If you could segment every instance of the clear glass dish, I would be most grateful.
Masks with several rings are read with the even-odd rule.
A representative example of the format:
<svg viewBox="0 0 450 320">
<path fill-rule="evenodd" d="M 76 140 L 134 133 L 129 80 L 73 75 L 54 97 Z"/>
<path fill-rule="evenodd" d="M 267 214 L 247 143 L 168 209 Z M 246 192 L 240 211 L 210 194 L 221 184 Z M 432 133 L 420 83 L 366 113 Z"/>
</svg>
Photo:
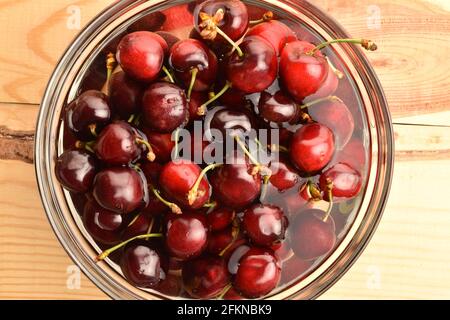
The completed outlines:
<svg viewBox="0 0 450 320">
<path fill-rule="evenodd" d="M 104 49 L 125 31 L 127 27 L 149 13 L 158 11 L 187 2 L 180 0 L 123 0 L 114 4 L 101 13 L 84 29 L 67 50 L 53 73 L 43 98 L 37 125 L 35 148 L 35 165 L 39 189 L 44 207 L 50 222 L 60 242 L 74 261 L 97 286 L 114 299 L 163 299 L 167 297 L 149 290 L 142 290 L 131 285 L 120 275 L 120 268 L 110 261 L 96 263 L 93 259 L 101 250 L 83 228 L 80 217 L 68 192 L 62 189 L 56 178 L 54 170 L 55 159 L 63 151 L 63 129 L 61 125 L 61 113 L 67 102 L 73 100 L 82 88 L 86 76 Z M 347 271 L 364 249 L 378 225 L 387 200 L 392 177 L 394 151 L 392 126 L 389 112 L 382 88 L 371 66 L 361 50 L 352 45 L 336 45 L 326 53 L 338 58 L 341 67 L 351 83 L 363 115 L 365 141 L 368 152 L 368 171 L 366 175 L 366 185 L 351 223 L 347 228 L 346 233 L 341 236 L 339 245 L 322 263 L 314 267 L 307 276 L 284 287 L 280 290 L 275 290 L 267 299 L 312 299 L 317 297 L 330 287 Z M 268 9 L 291 21 L 300 23 L 318 38 L 324 40 L 349 37 L 342 27 L 331 18 L 306 1 L 249 0 L 244 2 Z"/>
</svg>

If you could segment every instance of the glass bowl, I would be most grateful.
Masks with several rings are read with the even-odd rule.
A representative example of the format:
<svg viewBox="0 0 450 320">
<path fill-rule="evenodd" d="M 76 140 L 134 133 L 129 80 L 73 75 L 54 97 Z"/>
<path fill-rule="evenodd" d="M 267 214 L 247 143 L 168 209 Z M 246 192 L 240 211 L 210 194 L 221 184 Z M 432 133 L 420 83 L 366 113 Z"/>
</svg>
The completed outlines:
<svg viewBox="0 0 450 320">
<path fill-rule="evenodd" d="M 120 273 L 120 268 L 110 261 L 96 263 L 93 259 L 101 250 L 83 228 L 80 217 L 68 192 L 62 189 L 56 178 L 54 168 L 56 158 L 63 150 L 61 115 L 64 106 L 76 97 L 84 84 L 84 80 L 91 67 L 107 46 L 125 32 L 127 27 L 149 13 L 161 11 L 169 7 L 187 2 L 180 0 L 123 0 L 115 3 L 98 15 L 80 34 L 72 43 L 58 64 L 50 80 L 43 98 L 37 123 L 35 149 L 35 166 L 39 189 L 45 210 L 55 233 L 68 254 L 90 279 L 101 289 L 113 299 L 163 299 L 168 298 L 161 294 L 137 288 L 128 283 Z M 344 44 L 335 46 L 326 53 L 339 58 L 340 64 L 351 82 L 364 118 L 365 128 L 365 141 L 367 149 L 369 165 L 362 197 L 351 224 L 337 247 L 324 262 L 317 266 L 305 277 L 269 295 L 267 299 L 312 299 L 317 297 L 330 287 L 347 271 L 364 249 L 374 232 L 379 222 L 388 197 L 392 176 L 394 151 L 392 126 L 389 111 L 383 91 L 374 71 L 362 51 L 354 46 Z M 306 1 L 274 0 L 250 0 L 244 2 L 268 9 L 285 17 L 289 20 L 300 22 L 320 39 L 350 38 L 340 25 L 313 5 Z"/>
</svg>

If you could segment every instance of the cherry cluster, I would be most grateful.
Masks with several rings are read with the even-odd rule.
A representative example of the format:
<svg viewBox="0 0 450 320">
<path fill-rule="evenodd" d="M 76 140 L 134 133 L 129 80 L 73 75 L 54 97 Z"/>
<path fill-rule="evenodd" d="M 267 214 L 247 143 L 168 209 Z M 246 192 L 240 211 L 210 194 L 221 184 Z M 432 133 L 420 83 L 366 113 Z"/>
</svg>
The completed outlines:
<svg viewBox="0 0 450 320">
<path fill-rule="evenodd" d="M 103 260 L 109 257 L 119 264 L 126 279 L 134 285 L 178 296 L 182 289 L 192 298 L 256 298 L 266 296 L 279 285 L 284 261 L 293 254 L 304 262 L 311 262 L 329 253 L 335 246 L 337 239 L 331 210 L 333 203 L 357 197 L 364 183 L 360 172 L 366 160 L 331 163 L 339 149 L 344 154 L 354 130 L 352 114 L 342 100 L 334 95 L 342 75 L 320 50 L 334 43 L 342 42 L 357 43 L 370 50 L 377 48 L 371 41 L 360 39 L 336 39 L 317 45 L 299 39 L 294 31 L 267 11 L 259 21 L 251 21 L 245 4 L 238 0 L 209 0 L 198 2 L 193 11 L 193 28 L 189 38 L 181 40 L 166 32 L 132 31 L 124 36 L 106 60 L 107 80 L 103 90 L 87 90 L 66 106 L 63 124 L 76 141 L 58 157 L 55 171 L 61 185 L 73 193 L 87 195 L 82 217 L 86 230 L 105 250 L 96 259 Z M 205 128 L 215 128 L 234 138 L 237 149 L 225 155 L 223 163 L 196 164 L 192 159 L 176 159 L 178 147 L 177 130 L 192 128 L 194 121 L 202 121 Z M 245 136 L 251 129 L 280 130 L 280 143 L 259 146 L 269 153 L 279 153 L 279 157 L 268 165 L 261 164 L 248 147 Z M 278 206 L 263 200 L 270 185 L 280 194 L 297 186 L 300 179 L 304 179 L 294 201 L 298 210 L 288 215 Z M 317 201 L 329 203 L 328 210 L 318 209 L 311 204 Z M 199 152 L 210 144 L 201 137 Z"/>
</svg>

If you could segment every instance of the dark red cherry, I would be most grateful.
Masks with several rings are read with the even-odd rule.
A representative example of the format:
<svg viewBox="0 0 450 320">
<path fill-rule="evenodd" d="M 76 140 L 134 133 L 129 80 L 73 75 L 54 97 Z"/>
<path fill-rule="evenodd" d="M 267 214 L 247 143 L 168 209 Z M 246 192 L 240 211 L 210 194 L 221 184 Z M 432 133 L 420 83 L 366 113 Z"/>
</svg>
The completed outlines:
<svg viewBox="0 0 450 320">
<path fill-rule="evenodd" d="M 65 119 L 71 131 L 81 140 L 91 140 L 96 136 L 92 133 L 99 132 L 110 121 L 111 115 L 111 111 L 109 105 L 109 98 L 100 91 L 90 90 L 83 93 L 68 105 L 67 110 L 65 115 Z"/>
<path fill-rule="evenodd" d="M 223 141 L 227 135 L 232 137 L 237 136 L 242 137 L 248 135 L 254 126 L 252 120 L 249 115 L 243 112 L 231 109 L 226 108 L 216 107 L 212 112 L 208 113 L 205 119 L 205 136 L 211 141 Z M 214 129 L 220 131 L 222 135 L 222 140 L 220 137 L 216 137 L 215 136 L 213 140 L 214 132 L 210 129 Z"/>
<path fill-rule="evenodd" d="M 230 282 L 230 275 L 228 272 L 226 261 L 222 257 L 214 256 L 205 256 L 196 259 L 185 264 L 182 270 L 182 275 L 184 286 L 189 295 L 195 298 L 204 299 L 209 299 L 218 296 Z"/>
<path fill-rule="evenodd" d="M 224 229 L 231 225 L 236 215 L 235 211 L 229 208 L 224 207 L 220 207 L 208 213 L 207 218 L 209 227 L 211 231 L 219 231 Z"/>
<path fill-rule="evenodd" d="M 194 78 L 195 81 L 193 87 L 193 91 L 205 91 L 209 89 L 216 79 L 218 67 L 218 62 L 214 53 L 203 43 L 198 40 L 192 39 L 187 39 L 180 41 L 173 46 L 170 51 L 169 62 L 176 75 L 177 79 L 182 81 L 186 88 L 190 87 L 191 80 Z M 193 76 L 193 72 L 197 73 Z"/>
<path fill-rule="evenodd" d="M 173 297 L 177 297 L 181 295 L 183 290 L 183 285 L 181 277 L 178 275 L 168 273 L 167 275 L 166 273 L 166 278 L 161 280 L 157 287 L 155 289 L 159 292 L 165 295 Z"/>
<path fill-rule="evenodd" d="M 301 114 L 301 108 L 289 97 L 281 91 L 277 91 L 274 95 L 267 92 L 262 92 L 260 98 L 258 107 L 259 115 L 262 118 L 267 121 L 280 125 L 284 123 L 293 124 L 299 122 Z"/>
<path fill-rule="evenodd" d="M 278 62 L 276 53 L 272 45 L 262 38 L 255 36 L 246 37 L 240 45 L 243 54 L 242 58 L 237 52 L 233 53 L 226 66 L 226 71 L 227 79 L 231 82 L 233 87 L 248 94 L 260 92 L 268 88 L 276 79 L 278 71 Z"/>
<path fill-rule="evenodd" d="M 184 260 L 190 259 L 198 256 L 206 249 L 208 237 L 208 230 L 205 216 L 201 214 L 188 214 L 184 213 L 184 214 L 174 216 L 168 220 L 166 228 L 166 235 L 165 239 L 166 243 L 166 247 L 171 256 Z"/>
<path fill-rule="evenodd" d="M 246 93 L 234 88 L 230 88 L 220 97 L 220 101 L 224 106 L 235 109 L 239 109 L 243 106 L 247 104 Z"/>
<path fill-rule="evenodd" d="M 238 269 L 233 281 L 233 285 L 236 290 L 247 298 L 256 298 L 264 296 L 271 292 L 278 285 L 281 275 L 281 264 L 279 260 L 271 249 L 252 247 L 240 258 Z"/>
<path fill-rule="evenodd" d="M 346 163 L 339 163 L 323 172 L 319 179 L 320 187 L 323 191 L 327 190 L 327 186 L 329 182 L 332 182 L 332 189 L 333 201 L 337 201 L 345 199 L 349 199 L 354 197 L 358 195 L 362 187 L 362 179 L 361 174 Z M 323 197 L 327 200 L 329 199 L 326 191 Z"/>
<path fill-rule="evenodd" d="M 216 26 L 232 40 L 237 41 L 244 35 L 248 28 L 249 21 L 247 8 L 245 4 L 238 0 L 208 0 L 196 6 L 193 13 L 196 31 L 201 34 L 204 39 L 226 42 L 226 40 L 213 28 Z M 217 12 L 221 10 L 223 14 Z"/>
<path fill-rule="evenodd" d="M 144 127 L 144 132 L 147 137 L 148 142 L 149 142 L 156 157 L 155 160 L 160 163 L 165 163 L 171 160 L 172 156 L 172 151 L 175 146 L 175 141 L 172 140 L 172 133 L 160 133 L 152 131 Z"/>
<path fill-rule="evenodd" d="M 152 85 L 144 92 L 142 109 L 144 122 L 148 128 L 161 133 L 170 133 L 179 127 L 183 126 L 188 122 L 189 118 L 188 104 L 184 90 L 173 84 L 164 82 L 159 82 Z"/>
<path fill-rule="evenodd" d="M 189 193 L 193 188 L 200 176 L 202 169 L 196 164 L 188 160 L 178 160 L 180 161 L 170 162 L 165 165 L 162 170 L 159 179 L 159 183 L 164 193 L 176 202 L 186 208 L 197 209 L 201 208 L 209 199 L 210 195 L 210 187 L 208 181 L 203 176 L 198 187 L 196 197 L 190 200 L 188 197 Z"/>
<path fill-rule="evenodd" d="M 333 95 L 336 91 L 339 85 L 339 78 L 336 72 L 339 72 L 335 70 L 334 71 L 330 65 L 329 69 L 326 77 L 320 88 L 313 94 L 308 97 L 309 98 L 307 99 L 314 100 L 327 97 Z M 342 76 L 342 73 L 338 75 Z"/>
<path fill-rule="evenodd" d="M 286 284 L 290 282 L 295 279 L 295 280 L 299 280 L 303 278 L 312 265 L 311 261 L 305 261 L 294 256 L 288 260 L 283 262 L 282 268 L 281 279 L 280 284 Z"/>
<path fill-rule="evenodd" d="M 337 153 L 335 161 L 339 162 L 343 162 L 348 164 L 356 170 L 360 172 L 363 171 L 367 161 L 366 158 L 366 149 L 362 141 L 357 139 L 352 139 L 344 148 L 344 149 Z"/>
<path fill-rule="evenodd" d="M 121 240 L 124 241 L 143 234 L 150 234 L 154 230 L 156 230 L 156 223 L 154 215 L 142 212 L 135 217 L 131 220 L 122 233 Z"/>
<path fill-rule="evenodd" d="M 329 68 L 327 61 L 319 51 L 313 54 L 308 54 L 316 47 L 312 44 L 304 41 L 295 41 L 287 44 L 283 50 L 280 59 L 280 76 L 284 86 L 294 99 L 299 103 L 300 103 L 307 97 L 317 92 L 323 84 L 328 74 Z"/>
<path fill-rule="evenodd" d="M 297 168 L 303 172 L 314 172 L 322 170 L 330 161 L 334 155 L 335 145 L 333 132 L 327 126 L 317 123 L 312 123 L 304 126 L 297 130 L 291 141 L 290 150 L 290 158 L 292 162 Z"/>
<path fill-rule="evenodd" d="M 161 255 L 155 247 L 149 241 L 136 241 L 127 245 L 125 248 L 121 258 L 120 265 L 122 271 L 126 279 L 131 283 L 136 286 L 144 288 L 154 288 L 159 284 L 161 280 L 165 278 L 166 274 L 162 267 L 163 263 Z"/>
<path fill-rule="evenodd" d="M 235 239 L 236 233 L 235 229 L 231 226 L 227 228 L 219 231 L 213 232 L 210 234 L 208 242 L 207 252 L 214 255 L 219 255 L 224 250 L 228 248 L 232 244 Z"/>
<path fill-rule="evenodd" d="M 141 81 L 148 82 L 155 80 L 158 76 L 161 70 L 164 60 L 164 49 L 162 44 L 168 45 L 161 37 L 154 33 L 145 31 L 139 31 L 127 35 L 121 40 L 117 48 L 116 58 L 120 65 L 127 75 Z"/>
<path fill-rule="evenodd" d="M 331 215 L 325 222 L 323 219 L 326 214 L 322 210 L 314 209 L 309 209 L 296 216 L 291 226 L 290 239 L 291 248 L 297 257 L 304 260 L 313 260 L 322 256 L 328 253 L 333 249 L 336 242 L 335 225 Z"/>
<path fill-rule="evenodd" d="M 147 182 L 144 176 L 133 169 L 126 167 L 112 167 L 104 170 L 98 173 L 94 180 L 94 186 L 93 193 L 94 197 L 100 205 L 106 209 L 122 214 L 129 213 L 137 209 L 145 207 L 148 200 Z"/>
<path fill-rule="evenodd" d="M 272 174 L 270 178 L 270 183 L 276 188 L 280 191 L 284 191 L 289 189 L 295 186 L 299 180 L 299 177 L 295 170 L 289 163 L 286 159 L 281 158 L 271 162 L 270 167 Z"/>
<path fill-rule="evenodd" d="M 259 195 L 261 191 L 261 176 L 259 172 L 254 173 L 254 167 L 249 164 L 247 160 L 237 159 L 236 154 L 231 156 L 233 159 L 228 158 L 225 164 L 220 168 L 214 171 L 210 178 L 211 185 L 213 189 L 213 194 L 218 201 L 225 206 L 237 209 L 244 208 L 253 203 L 253 202 Z"/>
<path fill-rule="evenodd" d="M 117 121 L 104 128 L 98 137 L 97 141 L 94 148 L 95 153 L 98 159 L 109 165 L 125 165 L 136 161 L 141 157 L 142 151 L 142 143 L 139 142 L 145 138 L 137 136 L 137 132 L 129 123 L 122 121 Z"/>
<path fill-rule="evenodd" d="M 285 45 L 290 42 L 297 40 L 297 38 L 293 31 L 286 25 L 280 21 L 274 20 L 269 21 L 261 23 L 250 29 L 246 36 L 257 36 L 261 37 L 271 44 L 276 51 L 277 56 L 280 55 Z"/>
<path fill-rule="evenodd" d="M 63 187 L 73 192 L 82 193 L 88 192 L 90 189 L 97 171 L 98 166 L 94 156 L 82 150 L 67 150 L 60 155 L 56 161 L 55 170 L 56 177 Z"/>
<path fill-rule="evenodd" d="M 169 32 L 163 31 L 154 32 L 166 41 L 167 47 L 167 51 L 165 51 L 165 55 L 168 56 L 171 48 L 180 40 L 178 37 L 173 34 Z"/>
<path fill-rule="evenodd" d="M 309 115 L 316 121 L 326 126 L 332 130 L 334 134 L 337 148 L 344 148 L 352 136 L 354 131 L 354 118 L 346 105 L 339 99 L 332 99 L 330 100 L 326 100 L 320 103 L 312 105 L 308 110 Z"/>
<path fill-rule="evenodd" d="M 131 115 L 139 113 L 141 109 L 141 104 L 144 88 L 142 84 L 127 76 L 122 70 L 113 74 L 109 83 L 109 88 L 111 108 L 113 109 L 114 113 L 118 114 L 122 119 L 127 120 L 129 119 Z"/>
<path fill-rule="evenodd" d="M 126 226 L 126 222 L 122 215 L 103 208 L 93 200 L 89 200 L 85 205 L 83 213 L 83 223 L 87 231 L 96 241 L 106 245 L 113 245 L 118 244 L 121 240 L 121 234 Z"/>
<path fill-rule="evenodd" d="M 286 231 L 288 225 L 288 221 L 283 212 L 279 207 L 272 205 L 268 205 L 256 204 L 246 210 L 242 220 L 242 226 L 245 233 L 255 245 L 266 246 L 270 246 L 284 239 Z"/>
<path fill-rule="evenodd" d="M 151 31 L 159 29 L 164 24 L 166 20 L 166 17 L 163 12 L 157 11 L 147 14 L 135 22 L 130 25 L 127 29 L 127 32 L 130 33 L 140 31 Z"/>
</svg>

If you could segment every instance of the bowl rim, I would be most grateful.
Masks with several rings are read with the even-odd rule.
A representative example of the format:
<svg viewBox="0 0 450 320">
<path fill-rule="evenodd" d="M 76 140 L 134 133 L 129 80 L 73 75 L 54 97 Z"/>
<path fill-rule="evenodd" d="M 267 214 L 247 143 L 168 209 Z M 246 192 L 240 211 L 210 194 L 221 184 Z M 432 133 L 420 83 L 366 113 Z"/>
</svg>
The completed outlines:
<svg viewBox="0 0 450 320">
<path fill-rule="evenodd" d="M 124 0 L 113 3 L 103 10 L 86 25 L 65 51 L 52 74 L 45 91 L 37 120 L 35 146 L 34 150 L 35 170 L 40 195 L 48 220 L 60 243 L 74 262 L 93 283 L 109 296 L 114 299 L 120 299 L 125 296 L 112 287 L 112 278 L 102 282 L 88 267 L 87 262 L 75 249 L 81 250 L 73 238 L 70 244 L 65 237 L 72 235 L 63 235 L 61 231 L 66 225 L 66 221 L 57 221 L 53 215 L 55 210 L 59 212 L 60 208 L 55 206 L 55 197 L 50 181 L 47 177 L 50 173 L 49 163 L 45 163 L 47 148 L 44 137 L 48 140 L 52 138 L 46 123 L 49 110 L 55 90 L 61 85 L 61 75 L 64 71 L 67 77 L 68 71 L 66 66 L 74 59 L 73 54 L 75 50 L 80 50 L 85 42 L 91 37 L 92 28 L 105 27 L 105 23 L 114 16 L 133 5 L 145 2 L 153 2 L 152 7 L 164 3 L 170 2 L 171 6 L 187 2 L 182 0 L 155 0 L 151 1 L 137 0 Z M 380 82 L 372 66 L 361 50 L 353 48 L 352 53 L 356 56 L 362 67 L 370 76 L 368 85 L 376 92 L 376 98 L 380 106 L 381 116 L 384 121 L 384 139 L 387 143 L 385 152 L 378 155 L 378 161 L 382 166 L 385 178 L 378 198 L 382 201 L 376 204 L 377 215 L 359 241 L 356 249 L 352 253 L 349 260 L 345 261 L 327 282 L 325 286 L 317 287 L 314 294 L 309 294 L 308 298 L 316 299 L 333 285 L 351 268 L 368 244 L 379 224 L 387 203 L 389 192 L 391 187 L 394 165 L 394 141 L 392 120 L 388 107 L 387 101 Z M 340 24 L 323 11 L 307 1 L 283 0 L 264 0 L 263 2 L 288 5 L 304 12 L 313 12 L 320 21 L 327 21 L 328 27 L 333 28 L 333 32 L 341 37 L 348 37 L 349 35 Z M 298 292 L 294 292 L 285 296 L 284 298 L 299 298 Z M 127 298 L 141 298 L 141 296 L 127 291 Z M 302 288 L 302 291 L 307 290 L 311 284 Z M 371 199 L 369 204 L 373 204 Z"/>
</svg>

